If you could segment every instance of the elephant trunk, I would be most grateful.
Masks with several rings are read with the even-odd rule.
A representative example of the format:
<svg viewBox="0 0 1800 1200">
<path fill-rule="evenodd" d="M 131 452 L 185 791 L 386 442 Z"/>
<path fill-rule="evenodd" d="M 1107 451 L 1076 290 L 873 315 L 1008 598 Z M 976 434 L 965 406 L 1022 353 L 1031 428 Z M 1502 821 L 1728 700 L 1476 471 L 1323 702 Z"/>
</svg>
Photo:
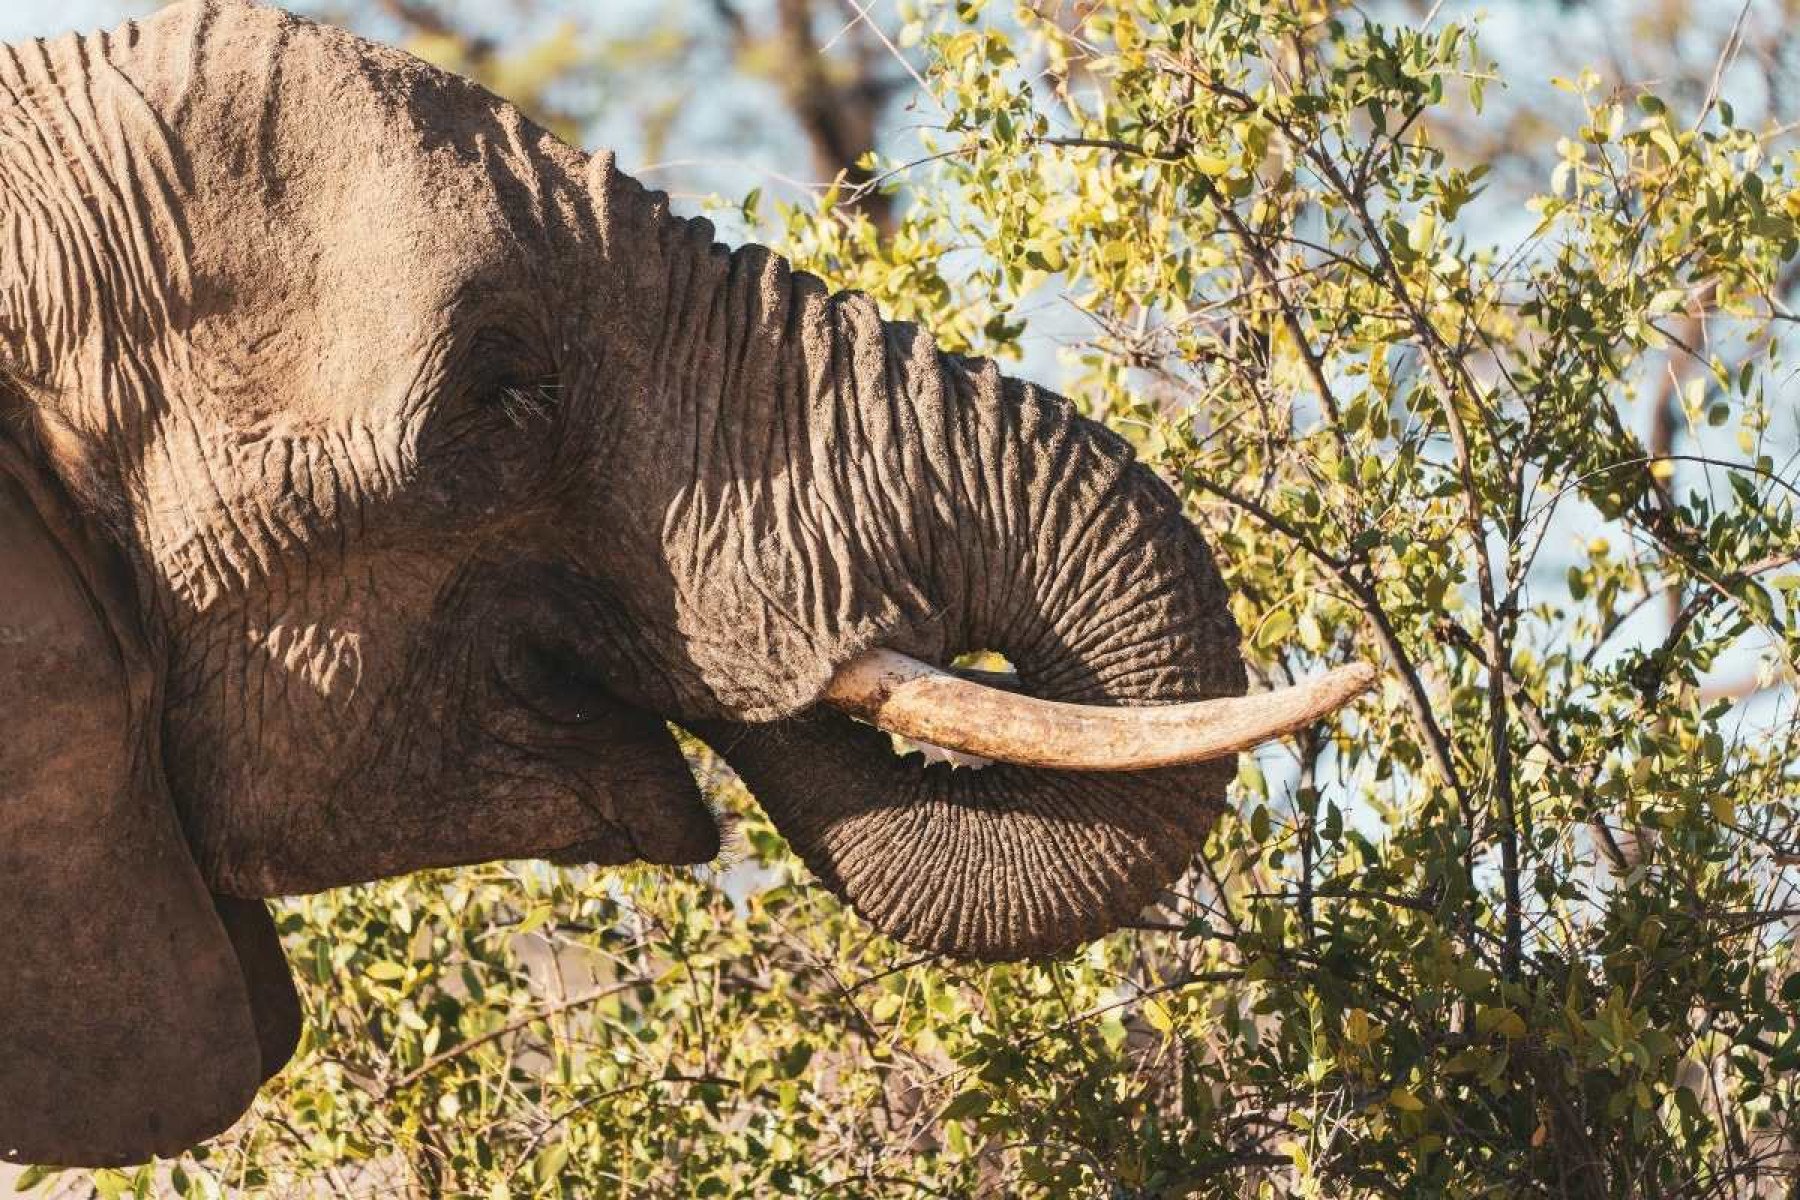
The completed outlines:
<svg viewBox="0 0 1800 1200">
<path fill-rule="evenodd" d="M 1168 706 L 1243 693 L 1245 678 L 1224 589 L 1206 548 L 1171 491 L 1104 427 L 1078 417 L 1065 400 L 1001 376 L 992 367 L 942 355 L 904 326 L 864 330 L 888 341 L 885 388 L 891 402 L 908 406 L 932 441 L 888 450 L 890 480 L 915 458 L 913 513 L 925 513 L 912 529 L 919 588 L 933 600 L 931 628 L 908 627 L 885 641 L 944 664 L 967 651 L 996 651 L 1014 665 L 1017 690 L 1031 697 L 1088 706 Z M 969 770 L 896 753 L 889 734 L 821 704 L 788 721 L 704 729 L 817 876 L 876 926 L 910 944 L 958 956 L 1005 959 L 1055 953 L 1113 930 L 1132 918 L 1185 869 L 1219 811 L 1234 768 L 1227 748 L 1203 763 L 1135 771 L 1075 771 L 1002 763 Z M 849 670 L 840 670 L 824 697 L 841 701 Z"/>
<path fill-rule="evenodd" d="M 611 581 L 612 598 L 596 616 L 623 699 L 669 715 L 702 735 L 731 763 L 812 870 L 876 926 L 909 943 L 956 955 L 1002 960 L 1057 952 L 1118 928 L 1185 869 L 1222 806 L 1235 749 L 1276 734 L 1318 708 L 1316 695 L 1224 730 L 1208 727 L 1218 710 L 1181 708 L 1166 723 L 1192 738 L 1180 752 L 1107 757 L 1077 745 L 1032 752 L 1038 716 L 1081 742 L 1082 712 L 1047 705 L 999 727 L 1010 761 L 968 771 L 896 753 L 889 734 L 833 708 L 833 703 L 907 733 L 931 728 L 932 681 L 888 695 L 879 666 L 890 653 L 945 667 L 967 651 L 997 651 L 1017 669 L 1010 687 L 1039 700 L 1117 710 L 1183 706 L 1244 693 L 1246 680 L 1225 590 L 1208 551 L 1171 490 L 1104 426 L 1080 417 L 1065 399 L 1001 375 L 993 365 L 942 353 L 916 327 L 883 322 L 866 297 L 839 295 L 756 247 L 726 253 L 705 222 L 673 219 L 661 194 L 645 192 L 601 156 L 588 167 L 600 247 L 600 303 L 618 451 L 594 455 L 607 523 L 584 538 L 597 577 Z M 1126 715 L 1119 746 L 1143 732 L 1143 720 Z M 1340 703 L 1362 681 L 1360 675 L 1327 688 Z"/>
</svg>

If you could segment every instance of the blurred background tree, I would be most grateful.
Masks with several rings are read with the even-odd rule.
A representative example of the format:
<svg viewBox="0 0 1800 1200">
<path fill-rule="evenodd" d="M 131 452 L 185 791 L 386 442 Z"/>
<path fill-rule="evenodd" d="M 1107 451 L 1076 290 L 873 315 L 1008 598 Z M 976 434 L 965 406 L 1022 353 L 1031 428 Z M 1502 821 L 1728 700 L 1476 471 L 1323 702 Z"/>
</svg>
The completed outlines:
<svg viewBox="0 0 1800 1200">
<path fill-rule="evenodd" d="M 1060 962 L 987 969 L 929 960 L 874 936 L 815 887 L 728 774 L 696 752 L 713 798 L 740 819 L 728 860 L 694 874 L 495 866 L 346 890 L 282 905 L 281 923 L 309 1008 L 304 1052 L 233 1135 L 202 1155 L 140 1172 L 26 1177 L 57 1194 L 533 1196 L 1800 1196 L 1800 896 L 1795 677 L 1800 430 L 1790 367 L 1797 232 L 1794 0 L 1495 0 L 1479 22 L 1466 5 L 1308 1 L 695 0 L 598 6 L 567 0 L 320 0 L 304 7 L 479 78 L 576 142 L 618 147 L 623 165 L 841 285 L 1078 396 L 1181 487 L 1235 588 L 1254 675 L 1270 683 L 1357 655 L 1384 665 L 1384 690 L 1342 722 L 1244 762 L 1230 812 L 1192 873 L 1134 928 Z"/>
<path fill-rule="evenodd" d="M 512 0 L 508 3 L 445 4 L 430 0 L 325 1 L 302 7 L 324 17 L 397 40 L 422 57 L 476 79 L 517 103 L 565 138 L 580 143 L 607 129 L 625 134 L 604 144 L 642 158 L 639 165 L 682 182 L 711 181 L 741 195 L 740 179 L 764 176 L 800 193 L 821 189 L 841 174 L 852 187 L 869 181 L 861 165 L 877 148 L 878 130 L 917 87 L 903 59 L 859 0 L 679 0 L 670 4 L 595 5 L 564 0 Z M 878 228 L 892 231 L 895 199 L 888 192 L 869 190 L 861 205 Z"/>
</svg>

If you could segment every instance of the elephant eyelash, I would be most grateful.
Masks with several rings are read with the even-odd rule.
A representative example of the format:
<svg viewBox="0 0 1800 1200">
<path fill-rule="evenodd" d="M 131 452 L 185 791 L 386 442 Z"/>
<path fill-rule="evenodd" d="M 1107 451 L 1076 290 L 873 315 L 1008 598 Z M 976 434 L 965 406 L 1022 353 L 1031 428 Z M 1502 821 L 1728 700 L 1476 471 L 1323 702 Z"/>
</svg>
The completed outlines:
<svg viewBox="0 0 1800 1200">
<path fill-rule="evenodd" d="M 42 391 L 41 387 L 26 371 L 4 356 L 0 356 L 0 396 L 23 401 Z"/>
<path fill-rule="evenodd" d="M 0 435 L 9 432 L 16 436 L 24 435 L 31 428 L 30 413 L 26 398 L 27 391 L 4 361 L 0 359 Z"/>
<path fill-rule="evenodd" d="M 534 384 L 511 384 L 503 386 L 494 392 L 494 403 L 507 422 L 516 428 L 522 429 L 549 420 L 557 406 L 556 393 L 560 386 L 553 381 L 542 381 Z"/>
<path fill-rule="evenodd" d="M 458 398 L 443 400 L 426 440 L 431 454 L 454 454 L 482 444 L 489 438 L 549 426 L 559 406 L 557 395 L 561 387 L 552 377 L 527 381 L 509 372 L 490 382 L 476 382 Z"/>
<path fill-rule="evenodd" d="M 532 351 L 532 341 L 503 326 L 489 324 L 475 333 L 466 350 L 466 378 L 472 384 L 476 410 L 492 414 L 516 430 L 546 423 L 558 407 L 560 383 L 546 361 Z"/>
</svg>

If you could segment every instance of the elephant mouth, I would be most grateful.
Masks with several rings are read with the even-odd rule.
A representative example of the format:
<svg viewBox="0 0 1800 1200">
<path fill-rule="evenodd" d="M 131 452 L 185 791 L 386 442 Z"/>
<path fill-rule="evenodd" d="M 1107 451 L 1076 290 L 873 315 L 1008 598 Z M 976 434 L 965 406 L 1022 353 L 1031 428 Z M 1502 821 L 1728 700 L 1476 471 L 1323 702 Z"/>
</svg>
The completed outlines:
<svg viewBox="0 0 1800 1200">
<path fill-rule="evenodd" d="M 648 861 L 644 850 L 625 828 L 613 822 L 605 821 L 607 833 L 583 839 L 550 852 L 545 856 L 547 861 L 562 866 L 620 866 L 636 861 Z"/>
<path fill-rule="evenodd" d="M 625 822 L 594 813 L 594 821 L 601 831 L 583 837 L 545 855 L 546 860 L 561 866 L 618 866 L 639 863 L 667 866 L 692 866 L 708 863 L 718 856 L 721 833 L 717 821 L 707 809 L 704 822 L 694 821 L 675 831 L 664 831 L 664 835 L 646 835 Z"/>
<path fill-rule="evenodd" d="M 565 799 L 564 809 L 580 812 L 580 822 L 540 856 L 562 865 L 620 865 L 640 861 L 669 866 L 709 862 L 718 852 L 719 830 L 672 731 L 660 716 L 623 698 L 602 665 L 569 631 L 583 628 L 579 607 L 569 603 L 550 605 L 530 596 L 501 616 L 512 624 L 511 636 L 493 650 L 487 675 L 499 701 L 487 732 L 498 776 L 528 779 Z M 535 574 L 528 579 L 554 598 L 559 590 Z"/>
<path fill-rule="evenodd" d="M 717 815 L 704 796 L 671 734 L 668 738 L 662 769 L 623 787 L 615 785 L 604 799 L 583 789 L 582 804 L 588 815 L 588 827 L 576 838 L 543 856 L 550 861 L 563 866 L 621 866 L 639 862 L 663 866 L 696 866 L 718 858 L 723 835 Z M 633 813 L 638 804 L 646 811 Z"/>
</svg>

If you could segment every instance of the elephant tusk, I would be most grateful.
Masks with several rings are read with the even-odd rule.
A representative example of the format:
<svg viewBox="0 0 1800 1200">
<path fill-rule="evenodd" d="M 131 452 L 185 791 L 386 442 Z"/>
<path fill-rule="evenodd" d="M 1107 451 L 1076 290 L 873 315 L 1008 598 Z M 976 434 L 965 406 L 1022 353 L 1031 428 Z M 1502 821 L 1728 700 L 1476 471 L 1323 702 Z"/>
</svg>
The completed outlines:
<svg viewBox="0 0 1800 1200">
<path fill-rule="evenodd" d="M 840 669 L 828 684 L 824 699 L 850 715 L 904 738 L 996 761 L 1041 768 L 1093 771 L 1131 771 L 1200 763 L 1222 758 L 1296 732 L 1343 706 L 1371 687 L 1378 674 L 1368 663 L 1345 666 L 1290 687 L 1256 695 L 1220 698 L 1168 706 L 1116 707 L 1075 704 L 1029 697 L 973 680 L 892 651 L 879 649 L 864 653 Z"/>
</svg>

